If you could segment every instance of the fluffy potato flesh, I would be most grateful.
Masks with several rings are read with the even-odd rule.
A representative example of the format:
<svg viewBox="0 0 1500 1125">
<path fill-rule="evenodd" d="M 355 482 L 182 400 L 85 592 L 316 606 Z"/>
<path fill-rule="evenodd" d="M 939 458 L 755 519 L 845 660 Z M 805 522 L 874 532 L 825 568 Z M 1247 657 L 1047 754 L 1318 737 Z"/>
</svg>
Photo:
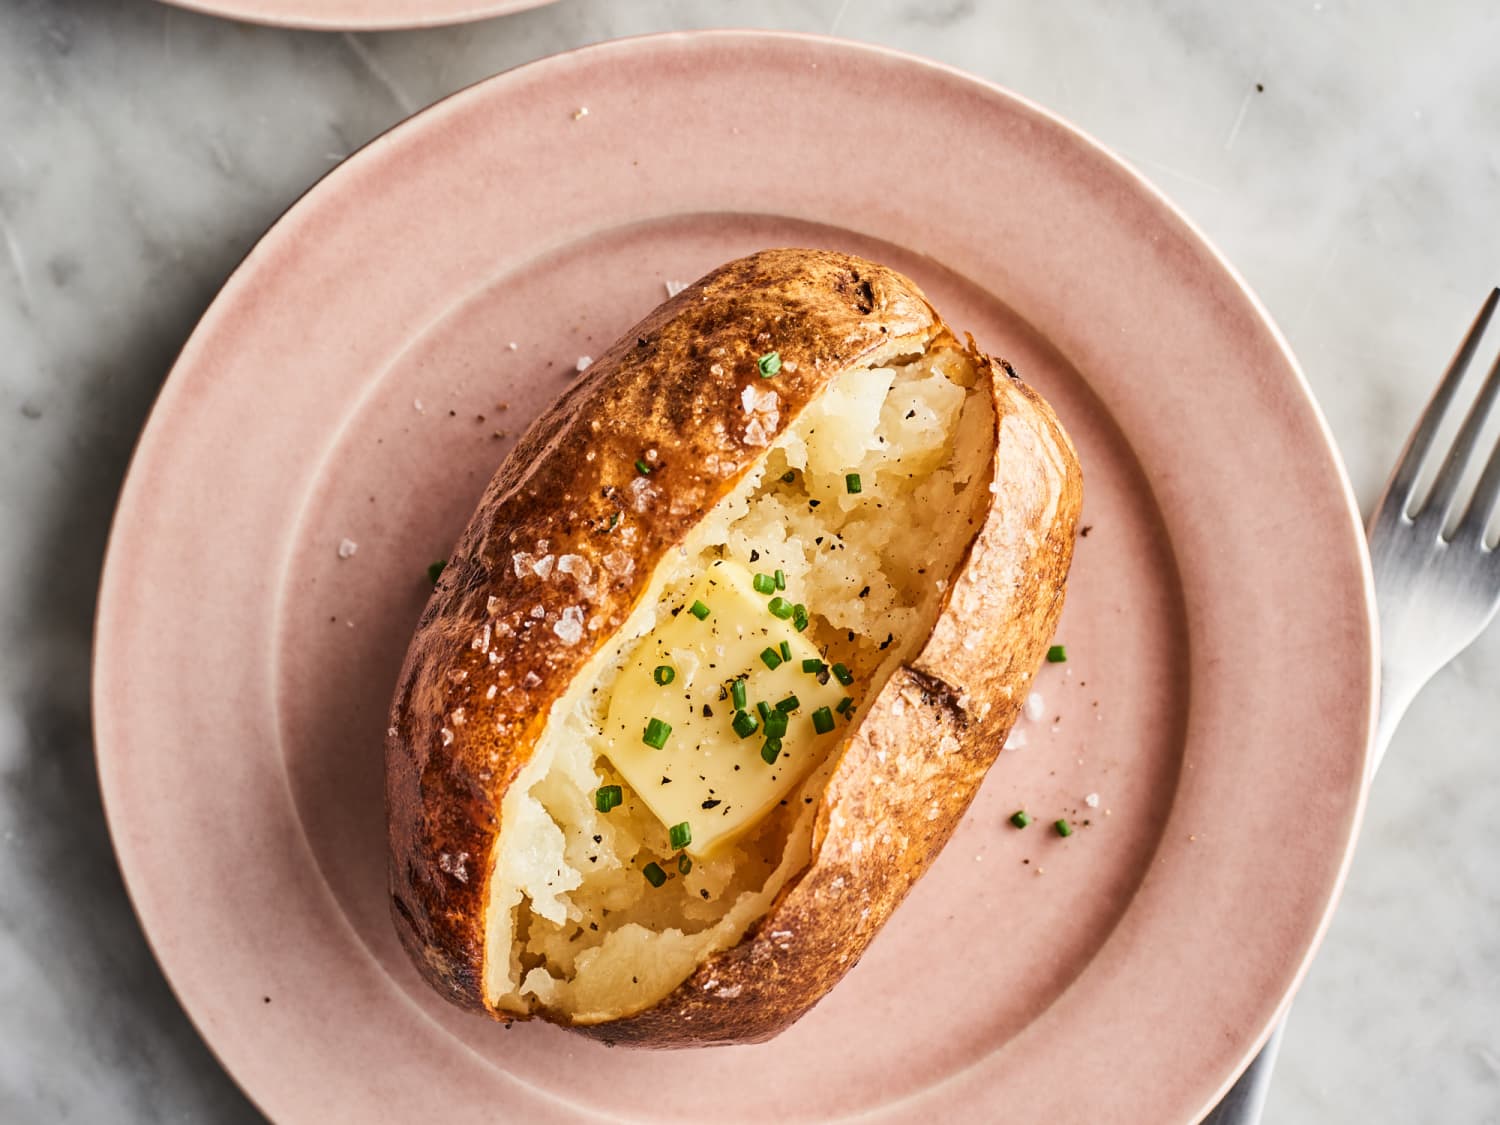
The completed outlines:
<svg viewBox="0 0 1500 1125">
<path fill-rule="evenodd" d="M 842 373 L 770 444 L 765 457 L 700 524 L 682 550 L 668 552 L 631 616 L 554 707 L 532 758 L 503 797 L 486 918 L 485 996 L 496 1010 L 549 1015 L 574 1024 L 600 1023 L 642 1011 L 664 998 L 706 958 L 735 944 L 809 860 L 815 801 L 843 743 L 890 672 L 920 647 L 940 609 L 942 595 L 987 507 L 995 422 L 990 387 L 961 350 L 944 341 L 924 354 Z M 783 691 L 796 696 L 774 763 L 766 760 L 766 720 Z M 753 733 L 735 731 L 735 678 L 746 681 L 745 713 L 757 720 Z M 673 727 L 663 746 L 648 745 L 641 718 L 658 715 Z M 745 393 L 745 414 L 775 430 L 755 387 Z M 752 575 L 778 575 L 780 589 L 744 589 Z M 806 610 L 784 619 L 771 612 L 773 596 Z M 600 812 L 598 792 L 617 785 L 621 803 Z M 673 841 L 671 828 L 688 823 L 693 842 Z M 660 666 L 672 667 L 671 683 L 656 682 Z M 803 671 L 803 660 L 817 660 L 828 669 Z"/>
</svg>

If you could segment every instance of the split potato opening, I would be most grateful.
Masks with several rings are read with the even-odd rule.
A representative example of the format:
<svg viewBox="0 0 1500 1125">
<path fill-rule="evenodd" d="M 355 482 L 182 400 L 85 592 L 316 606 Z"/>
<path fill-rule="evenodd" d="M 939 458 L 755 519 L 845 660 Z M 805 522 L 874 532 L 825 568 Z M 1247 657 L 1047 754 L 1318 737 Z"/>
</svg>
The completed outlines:
<svg viewBox="0 0 1500 1125">
<path fill-rule="evenodd" d="M 569 1024 L 595 1024 L 634 1014 L 661 1001 L 710 955 L 735 945 L 810 860 L 817 799 L 861 713 L 893 671 L 921 647 L 940 611 L 944 592 L 987 510 L 996 431 L 990 378 L 946 332 L 919 355 L 888 355 L 840 374 L 785 428 L 772 387 L 746 387 L 743 404 L 746 433 L 778 434 L 757 463 L 679 548 L 666 553 L 629 617 L 552 709 L 533 756 L 503 797 L 487 906 L 483 986 L 490 1007 L 519 1014 L 543 1010 Z"/>
</svg>

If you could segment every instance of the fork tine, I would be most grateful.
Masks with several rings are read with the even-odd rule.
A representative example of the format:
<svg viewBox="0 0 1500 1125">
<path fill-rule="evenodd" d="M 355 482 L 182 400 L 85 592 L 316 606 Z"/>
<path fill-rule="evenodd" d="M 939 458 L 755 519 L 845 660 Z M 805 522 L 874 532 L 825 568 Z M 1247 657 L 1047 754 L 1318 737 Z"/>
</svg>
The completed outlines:
<svg viewBox="0 0 1500 1125">
<path fill-rule="evenodd" d="M 1497 440 L 1459 528 L 1459 532 L 1473 541 L 1482 545 L 1486 529 L 1500 499 L 1500 439 Z"/>
<path fill-rule="evenodd" d="M 1417 479 L 1440 425 L 1500 301 L 1500 287 L 1488 296 L 1413 431 L 1391 479 L 1382 508 L 1396 507 L 1396 514 L 1405 515 L 1410 507 Z"/>
<path fill-rule="evenodd" d="M 1440 524 L 1445 524 L 1453 509 L 1462 477 L 1471 459 L 1488 416 L 1500 391 L 1500 357 L 1491 367 L 1456 436 L 1443 462 L 1422 512 L 1434 512 Z"/>
</svg>

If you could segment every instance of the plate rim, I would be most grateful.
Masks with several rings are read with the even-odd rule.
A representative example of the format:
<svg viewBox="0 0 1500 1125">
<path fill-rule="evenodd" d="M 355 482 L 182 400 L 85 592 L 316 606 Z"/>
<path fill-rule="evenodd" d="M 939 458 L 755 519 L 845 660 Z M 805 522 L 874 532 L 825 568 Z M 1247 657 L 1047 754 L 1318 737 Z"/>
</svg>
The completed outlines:
<svg viewBox="0 0 1500 1125">
<path fill-rule="evenodd" d="M 398 0 L 385 0 L 394 7 L 389 15 L 351 21 L 313 13 L 295 14 L 266 13 L 256 0 L 160 0 L 164 4 L 197 14 L 266 27 L 331 32 L 419 30 L 458 25 L 500 17 L 545 6 L 555 0 Z"/>
<path fill-rule="evenodd" d="M 313 198 L 336 190 L 399 134 L 422 129 L 446 107 L 483 90 L 580 56 L 631 50 L 660 43 L 780 41 L 886 58 L 980 87 L 1031 112 L 1127 176 L 1134 187 L 1184 229 L 1232 284 L 1275 346 L 1294 381 L 1287 388 L 1316 429 L 1339 486 L 1346 525 L 1360 574 L 1360 598 L 1368 658 L 1358 687 L 1365 700 L 1362 779 L 1352 805 L 1338 865 L 1317 926 L 1268 1021 L 1256 1033 L 1234 1069 L 1199 1109 L 1198 1118 L 1213 1108 L 1259 1052 L 1292 1003 L 1325 937 L 1345 886 L 1367 804 L 1379 701 L 1380 637 L 1373 578 L 1363 519 L 1348 471 L 1326 417 L 1289 342 L 1253 288 L 1202 228 L 1134 164 L 1075 124 L 1021 93 L 954 65 L 887 46 L 820 33 L 734 28 L 709 28 L 650 32 L 593 42 L 536 58 L 484 77 L 439 98 L 378 133 L 294 197 L 261 232 L 217 290 L 174 358 L 135 442 L 110 523 L 96 599 L 90 665 L 90 709 L 97 769 L 106 822 L 127 894 L 152 954 L 178 1003 L 211 1053 L 247 1098 L 265 1113 L 264 1106 L 222 1054 L 179 986 L 159 948 L 164 939 L 147 923 L 127 857 L 116 802 L 110 799 L 107 702 L 102 699 L 100 667 L 106 663 L 111 588 L 119 584 L 119 544 L 140 487 L 138 466 L 147 452 L 158 418 L 181 391 L 186 377 L 178 375 L 224 315 L 254 266 L 271 251 L 267 246 L 292 213 Z M 480 0 L 494 14 L 539 6 L 551 0 Z M 163 0 L 169 4 L 221 16 L 213 0 Z M 940 1084 L 955 1081 L 983 1064 L 979 1059 L 945 1077 Z M 439 19 L 430 23 L 379 25 L 387 28 L 434 26 L 458 21 Z M 347 26 L 331 23 L 322 29 L 331 30 Z M 892 1104 L 909 1102 L 915 1093 Z"/>
</svg>

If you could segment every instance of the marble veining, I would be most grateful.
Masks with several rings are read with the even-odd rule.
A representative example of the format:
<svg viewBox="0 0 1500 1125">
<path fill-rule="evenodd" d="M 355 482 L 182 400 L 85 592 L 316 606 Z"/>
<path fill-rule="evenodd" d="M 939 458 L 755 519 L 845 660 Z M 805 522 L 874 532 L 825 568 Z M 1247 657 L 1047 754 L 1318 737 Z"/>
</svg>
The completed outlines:
<svg viewBox="0 0 1500 1125">
<path fill-rule="evenodd" d="M 130 450 L 174 354 L 228 272 L 270 222 L 338 160 L 412 111 L 488 74 L 579 44 L 660 29 L 743 25 L 829 32 L 927 54 L 1005 84 L 1074 121 L 1123 154 L 1185 209 L 1255 287 L 1297 350 L 1368 510 L 1412 420 L 1483 293 L 1500 280 L 1496 201 L 1500 196 L 1500 9 L 1480 1 L 1372 6 L 1345 0 L 1035 4 L 1020 0 L 575 0 L 465 28 L 374 35 L 293 33 L 231 24 L 142 0 L 0 0 L 0 590 L 0 1057 L 0 1121 L 259 1121 L 170 995 L 132 914 L 109 846 L 93 770 L 87 687 L 93 597 L 110 514 Z M 1492 631 L 1419 698 L 1378 778 L 1342 906 L 1294 1011 L 1268 1121 L 1429 1121 L 1500 1122 L 1500 815 L 1500 631 Z"/>
</svg>

